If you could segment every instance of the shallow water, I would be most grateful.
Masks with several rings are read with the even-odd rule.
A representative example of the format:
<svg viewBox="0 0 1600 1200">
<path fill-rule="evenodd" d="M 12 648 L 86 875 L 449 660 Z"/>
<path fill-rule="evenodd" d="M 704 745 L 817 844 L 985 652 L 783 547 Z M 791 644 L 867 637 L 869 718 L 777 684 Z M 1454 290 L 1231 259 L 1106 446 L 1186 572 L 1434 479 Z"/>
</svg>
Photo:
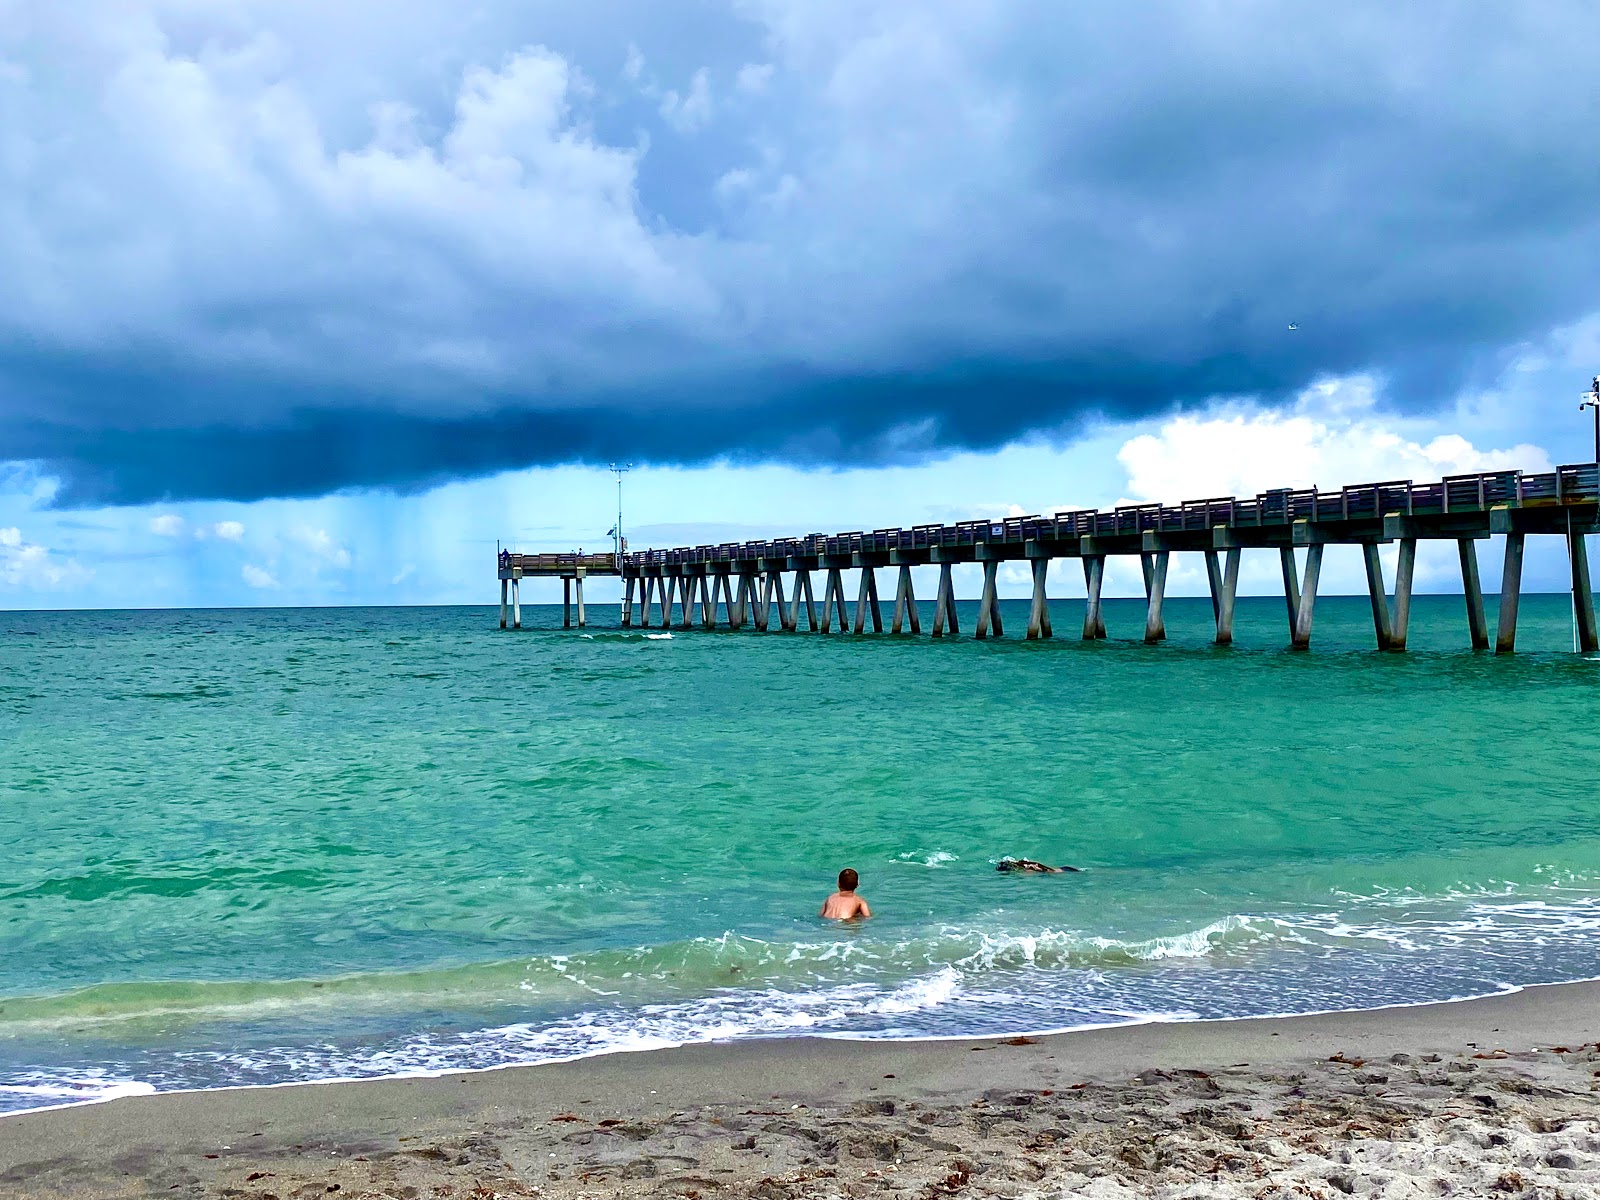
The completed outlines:
<svg viewBox="0 0 1600 1200">
<path fill-rule="evenodd" d="M 716 1037 L 799 1034 L 900 1036 L 1011 1032 L 1132 1020 L 1302 1011 L 1430 1000 L 1600 974 L 1599 660 L 1571 655 L 1568 599 L 1526 597 L 1517 657 L 1466 652 L 1460 597 L 1418 597 L 1409 654 L 1374 653 L 1365 598 L 1319 600 L 1314 650 L 1285 652 L 1282 599 L 1241 600 L 1237 647 L 1208 646 L 1209 602 L 1169 601 L 1169 644 L 992 641 L 558 630 L 559 609 L 526 610 L 540 628 L 504 635 L 484 608 L 0 614 L 0 1111 L 126 1091 L 496 1065 Z M 825 927 L 813 914 L 843 865 L 856 866 L 878 917 L 860 928 Z M 1085 866 L 1084 874 L 1019 878 L 995 873 L 992 861 L 1008 853 Z M 1141 604 L 1111 601 L 1112 634 L 1142 629 Z M 1071 632 L 1080 606 L 1058 601 L 1056 628 Z M 1026 604 L 1010 603 L 1007 628 L 1025 624 Z"/>
</svg>

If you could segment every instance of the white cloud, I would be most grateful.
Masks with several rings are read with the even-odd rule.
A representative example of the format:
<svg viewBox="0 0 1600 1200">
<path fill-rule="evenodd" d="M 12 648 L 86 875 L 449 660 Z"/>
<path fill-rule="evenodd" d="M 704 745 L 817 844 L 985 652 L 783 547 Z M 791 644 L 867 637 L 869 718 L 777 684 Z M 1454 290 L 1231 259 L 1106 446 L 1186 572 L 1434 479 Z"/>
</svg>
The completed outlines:
<svg viewBox="0 0 1600 1200">
<path fill-rule="evenodd" d="M 162 514 L 151 518 L 149 522 L 149 528 L 152 533 L 165 537 L 175 537 L 181 535 L 185 527 L 185 523 L 182 517 L 175 514 Z"/>
<path fill-rule="evenodd" d="M 1126 442 L 1116 456 L 1127 471 L 1130 499 L 1168 503 L 1225 496 L 1252 496 L 1267 489 L 1317 487 L 1332 491 L 1349 484 L 1395 480 L 1436 481 L 1444 475 L 1510 468 L 1538 471 L 1552 470 L 1548 455 L 1539 447 L 1523 443 L 1503 449 L 1480 449 L 1458 434 L 1435 434 L 1423 442 L 1408 435 L 1404 421 L 1378 416 L 1371 380 L 1356 378 L 1321 383 L 1303 393 L 1294 407 L 1288 411 L 1226 410 L 1216 415 L 1175 417 L 1154 433 L 1139 435 Z"/>
<path fill-rule="evenodd" d="M 310 552 L 320 561 L 339 568 L 348 568 L 352 562 L 352 557 L 347 549 L 341 545 L 324 529 L 315 529 L 308 526 L 302 526 L 290 531 L 289 538 Z"/>
<path fill-rule="evenodd" d="M 664 120 L 680 133 L 692 133 L 702 128 L 710 121 L 713 111 L 713 105 L 708 72 L 704 67 L 693 74 L 687 95 L 682 96 L 675 90 L 669 90 L 661 97 L 659 110 Z"/>
<path fill-rule="evenodd" d="M 23 588 L 33 590 L 58 589 L 81 584 L 92 578 L 93 572 L 72 558 L 62 559 L 44 546 L 26 541 L 18 527 L 0 528 L 0 582 L 9 588 Z"/>
<path fill-rule="evenodd" d="M 740 91 L 750 94 L 764 94 L 768 88 L 775 72 L 774 64 L 769 63 L 763 64 L 747 63 L 739 69 L 736 79 L 736 85 Z"/>
<path fill-rule="evenodd" d="M 270 572 L 253 564 L 246 563 L 241 570 L 241 575 L 245 583 L 252 588 L 261 589 L 273 589 L 279 586 L 278 581 Z"/>
<path fill-rule="evenodd" d="M 407 564 L 391 578 L 390 582 L 392 586 L 398 585 L 404 582 L 415 574 L 416 568 L 415 564 Z"/>
<path fill-rule="evenodd" d="M 214 524 L 211 528 L 212 533 L 217 537 L 224 540 L 237 541 L 241 540 L 245 532 L 245 527 L 241 522 L 234 520 L 225 520 Z"/>
</svg>

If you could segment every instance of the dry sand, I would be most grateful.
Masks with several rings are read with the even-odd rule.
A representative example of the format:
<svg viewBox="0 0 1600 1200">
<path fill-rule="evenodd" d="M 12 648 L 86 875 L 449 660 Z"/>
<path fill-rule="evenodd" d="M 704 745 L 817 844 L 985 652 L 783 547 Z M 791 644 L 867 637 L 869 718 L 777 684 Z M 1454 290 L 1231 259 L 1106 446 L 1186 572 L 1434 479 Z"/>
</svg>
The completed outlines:
<svg viewBox="0 0 1600 1200">
<path fill-rule="evenodd" d="M 1458 1004 L 1273 1020 L 1157 1025 L 1006 1041 L 877 1043 L 802 1040 L 703 1046 L 469 1075 L 150 1097 L 0 1119 L 0 1197 L 234 1196 L 262 1200 L 317 1197 L 685 1196 L 696 1199 L 852 1196 L 1335 1197 L 1600 1197 L 1600 984 L 1569 984 Z"/>
</svg>

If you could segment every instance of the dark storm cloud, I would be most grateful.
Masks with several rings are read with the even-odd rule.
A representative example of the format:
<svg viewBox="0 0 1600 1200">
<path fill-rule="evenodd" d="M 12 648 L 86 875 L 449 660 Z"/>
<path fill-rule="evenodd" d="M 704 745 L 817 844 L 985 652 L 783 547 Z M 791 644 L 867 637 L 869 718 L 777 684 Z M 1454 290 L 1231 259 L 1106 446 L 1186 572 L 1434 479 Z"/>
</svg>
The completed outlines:
<svg viewBox="0 0 1600 1200">
<path fill-rule="evenodd" d="M 699 10 L 694 37 L 624 2 L 585 11 L 490 5 L 469 32 L 426 4 L 405 16 L 352 4 L 336 29 L 299 5 L 233 9 L 225 26 L 156 0 L 72 22 L 32 3 L 26 39 L 0 40 L 0 451 L 61 474 L 60 504 L 303 495 L 367 486 L 403 489 L 537 462 L 773 460 L 820 464 L 896 461 L 1077 429 L 1088 416 L 1142 416 L 1222 395 L 1280 399 L 1325 374 L 1376 372 L 1398 407 L 1437 405 L 1525 342 L 1592 311 L 1600 258 L 1599 79 L 1584 57 L 1600 32 L 1600 10 L 1576 2 L 1404 12 L 1391 5 L 1279 6 L 766 3 Z M 52 91 L 50 61 L 95 86 Z"/>
</svg>

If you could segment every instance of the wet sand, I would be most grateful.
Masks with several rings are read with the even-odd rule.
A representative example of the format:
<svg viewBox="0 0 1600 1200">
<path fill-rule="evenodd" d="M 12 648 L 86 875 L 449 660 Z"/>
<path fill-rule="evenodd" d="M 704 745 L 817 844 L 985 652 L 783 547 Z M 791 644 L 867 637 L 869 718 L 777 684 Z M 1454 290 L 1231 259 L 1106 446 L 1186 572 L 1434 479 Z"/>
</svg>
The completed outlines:
<svg viewBox="0 0 1600 1200">
<path fill-rule="evenodd" d="M 232 1196 L 266 1200 L 315 1197 L 687 1196 L 693 1200 L 846 1196 L 1436 1197 L 1449 1195 L 1575 1197 L 1600 1196 L 1600 984 L 1581 982 L 1457 1004 L 1267 1020 L 1151 1025 L 1025 1039 L 904 1043 L 797 1040 L 706 1045 L 464 1075 L 133 1098 L 0 1120 L 0 1197 Z"/>
</svg>

